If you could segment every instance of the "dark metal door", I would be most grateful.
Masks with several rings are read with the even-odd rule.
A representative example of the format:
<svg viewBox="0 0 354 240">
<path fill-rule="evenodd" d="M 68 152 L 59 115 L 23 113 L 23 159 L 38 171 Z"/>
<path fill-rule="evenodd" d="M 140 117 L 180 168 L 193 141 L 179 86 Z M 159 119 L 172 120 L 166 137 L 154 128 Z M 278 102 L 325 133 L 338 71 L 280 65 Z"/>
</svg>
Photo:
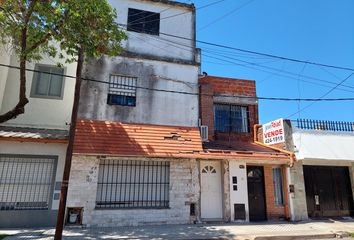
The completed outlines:
<svg viewBox="0 0 354 240">
<path fill-rule="evenodd" d="M 353 200 L 348 167 L 308 166 L 304 166 L 304 173 L 306 196 L 309 217 L 324 217 L 347 216 L 353 215 Z"/>
<path fill-rule="evenodd" d="M 266 220 L 266 209 L 265 202 L 264 179 L 264 174 L 263 167 L 255 166 L 248 166 L 247 169 L 247 177 L 248 191 L 249 211 L 249 215 L 250 221 L 261 221 Z"/>
</svg>

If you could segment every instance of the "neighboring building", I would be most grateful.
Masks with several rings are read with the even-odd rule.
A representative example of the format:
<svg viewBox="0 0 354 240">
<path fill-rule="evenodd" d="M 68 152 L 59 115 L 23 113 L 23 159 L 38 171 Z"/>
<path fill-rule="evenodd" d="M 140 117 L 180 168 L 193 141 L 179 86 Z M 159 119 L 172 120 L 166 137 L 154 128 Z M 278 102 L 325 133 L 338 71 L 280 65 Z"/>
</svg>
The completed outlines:
<svg viewBox="0 0 354 240">
<path fill-rule="evenodd" d="M 279 150 L 273 149 L 254 142 L 253 126 L 258 123 L 258 101 L 257 103 L 255 81 L 209 76 L 200 77 L 200 112 L 203 138 L 204 158 L 209 160 L 200 163 L 201 184 L 201 219 L 206 220 L 222 219 L 226 221 L 257 221 L 269 219 L 289 219 L 288 202 L 288 185 L 286 179 L 286 170 L 290 163 L 289 155 Z M 208 129 L 207 134 L 203 134 L 206 129 L 206 125 Z"/>
<path fill-rule="evenodd" d="M 185 4 L 172 1 L 136 0 L 112 0 L 110 4 L 118 10 L 117 22 L 123 26 L 127 26 L 128 37 L 123 55 L 111 58 L 107 57 L 92 61 L 85 66 L 85 78 L 102 81 L 83 81 L 79 110 L 79 118 L 74 147 L 74 153 L 69 185 L 67 207 L 67 224 L 83 224 L 87 226 L 114 226 L 173 223 L 191 223 L 198 220 L 199 193 L 200 188 L 197 156 L 202 150 L 198 124 L 198 92 L 199 54 L 195 46 L 195 7 L 191 4 Z M 168 33 L 193 40 L 183 40 L 168 36 Z M 189 94 L 174 93 L 174 91 L 193 93 Z M 186 45 L 182 49 L 179 44 Z"/>
<path fill-rule="evenodd" d="M 195 45 L 195 10 L 194 5 L 168 1 L 140 0 L 110 0 L 111 5 L 117 9 L 118 15 L 117 23 L 127 28 L 128 40 L 124 43 L 125 51 L 121 56 L 111 58 L 105 57 L 90 62 L 85 68 L 85 77 L 87 78 L 106 82 L 107 84 L 91 81 L 84 81 L 82 87 L 79 114 L 79 118 L 139 123 L 198 127 L 198 76 L 200 64 L 199 59 L 199 53 Z M 169 91 L 176 91 L 193 93 L 197 95 L 183 95 Z M 155 91 L 150 89 L 162 89 L 166 91 Z M 176 35 L 182 38 L 177 38 L 169 35 Z M 185 38 L 190 40 L 180 39 Z"/>
<path fill-rule="evenodd" d="M 290 168 L 289 182 L 292 186 L 293 190 L 290 196 L 291 215 L 293 220 L 304 220 L 309 218 L 324 217 L 343 217 L 354 216 L 354 206 L 353 202 L 354 182 L 354 122 L 348 122 L 321 121 L 313 120 L 303 120 L 291 121 L 287 120 L 283 122 L 286 127 L 286 135 L 290 136 L 286 143 L 288 149 L 295 152 L 297 161 L 295 162 L 294 167 Z"/>
<path fill-rule="evenodd" d="M 28 63 L 26 68 L 41 71 L 35 73 L 27 71 L 27 81 L 26 88 L 29 101 L 25 108 L 25 113 L 20 115 L 16 118 L 0 125 L 0 220 L 0 227 L 26 227 L 55 226 L 65 156 L 67 145 L 68 125 L 70 121 L 75 82 L 74 79 L 64 77 L 59 74 L 75 75 L 76 69 L 76 64 L 70 64 L 61 69 L 56 66 L 57 59 L 45 58 L 37 63 Z M 19 69 L 0 66 L 0 114 L 4 113 L 13 108 L 18 103 L 19 83 Z M 15 56 L 3 50 L 0 54 L 0 62 L 7 65 L 19 66 Z M 59 75 L 48 74 L 44 72 L 54 73 Z"/>
</svg>

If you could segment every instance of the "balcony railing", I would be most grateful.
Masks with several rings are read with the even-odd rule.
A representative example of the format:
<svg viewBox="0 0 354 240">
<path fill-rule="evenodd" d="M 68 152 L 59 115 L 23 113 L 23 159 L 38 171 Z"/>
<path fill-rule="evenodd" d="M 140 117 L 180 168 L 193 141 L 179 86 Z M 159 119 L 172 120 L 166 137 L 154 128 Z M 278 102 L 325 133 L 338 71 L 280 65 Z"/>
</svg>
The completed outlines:
<svg viewBox="0 0 354 240">
<path fill-rule="evenodd" d="M 341 132 L 354 132 L 354 122 L 333 121 L 314 120 L 302 119 L 298 119 L 296 120 L 292 120 L 292 125 L 300 129 L 313 130 L 338 131 Z"/>
</svg>

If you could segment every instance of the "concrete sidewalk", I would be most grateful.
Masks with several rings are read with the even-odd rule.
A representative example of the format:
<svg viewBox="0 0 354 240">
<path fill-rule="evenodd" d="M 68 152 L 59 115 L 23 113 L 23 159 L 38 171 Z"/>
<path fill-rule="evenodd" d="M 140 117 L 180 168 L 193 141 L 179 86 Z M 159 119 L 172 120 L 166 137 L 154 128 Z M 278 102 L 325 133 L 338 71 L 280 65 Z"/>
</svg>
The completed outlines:
<svg viewBox="0 0 354 240">
<path fill-rule="evenodd" d="M 338 221 L 332 220 L 325 220 L 321 221 L 312 221 L 295 223 L 283 222 L 273 222 L 238 224 L 220 224 L 172 225 L 144 226 L 130 227 L 104 228 L 66 228 L 64 232 L 64 239 L 72 240 L 81 239 L 241 239 L 255 239 L 259 240 L 264 239 L 313 239 L 334 238 L 337 236 L 347 236 L 349 232 L 354 232 L 354 220 L 342 220 Z M 6 237 L 5 240 L 36 239 L 52 239 L 54 234 L 54 229 L 20 230 L 0 230 L 0 234 L 7 234 L 12 236 Z"/>
</svg>

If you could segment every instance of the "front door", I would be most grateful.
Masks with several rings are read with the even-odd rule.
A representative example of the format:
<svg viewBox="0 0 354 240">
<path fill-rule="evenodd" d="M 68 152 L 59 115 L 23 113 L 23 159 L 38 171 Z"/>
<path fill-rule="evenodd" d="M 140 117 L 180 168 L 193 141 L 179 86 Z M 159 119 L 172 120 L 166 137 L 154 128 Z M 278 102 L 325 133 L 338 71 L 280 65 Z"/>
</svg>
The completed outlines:
<svg viewBox="0 0 354 240">
<path fill-rule="evenodd" d="M 353 215 L 354 211 L 353 201 L 348 167 L 320 166 L 303 166 L 304 173 L 306 196 L 309 217 L 325 217 L 348 216 Z"/>
<path fill-rule="evenodd" d="M 247 180 L 248 190 L 249 212 L 249 217 L 250 221 L 262 221 L 266 220 L 266 209 L 265 202 L 264 179 L 264 174 L 263 167 L 257 166 L 247 166 Z"/>
<path fill-rule="evenodd" d="M 209 161 L 202 161 L 201 164 L 201 218 L 205 220 L 210 219 L 210 220 L 215 219 L 222 219 L 223 216 L 222 211 L 222 195 L 221 172 L 221 164 L 217 161 L 213 162 Z"/>
</svg>

